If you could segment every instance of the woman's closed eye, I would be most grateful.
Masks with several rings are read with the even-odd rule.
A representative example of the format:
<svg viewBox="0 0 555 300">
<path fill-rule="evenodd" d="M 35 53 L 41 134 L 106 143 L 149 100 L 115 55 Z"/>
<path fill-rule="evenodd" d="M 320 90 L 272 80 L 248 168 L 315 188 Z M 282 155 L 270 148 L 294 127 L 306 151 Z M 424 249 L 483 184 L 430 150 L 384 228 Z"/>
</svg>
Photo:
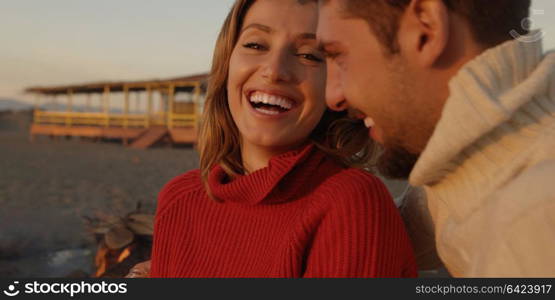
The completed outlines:
<svg viewBox="0 0 555 300">
<path fill-rule="evenodd" d="M 304 59 L 316 62 L 323 62 L 324 60 L 319 56 L 315 54 L 311 53 L 297 53 L 296 55 Z"/>
<path fill-rule="evenodd" d="M 242 45 L 244 46 L 242 47 L 255 50 L 266 50 L 266 47 L 259 43 L 253 42 L 249 42 Z"/>
</svg>

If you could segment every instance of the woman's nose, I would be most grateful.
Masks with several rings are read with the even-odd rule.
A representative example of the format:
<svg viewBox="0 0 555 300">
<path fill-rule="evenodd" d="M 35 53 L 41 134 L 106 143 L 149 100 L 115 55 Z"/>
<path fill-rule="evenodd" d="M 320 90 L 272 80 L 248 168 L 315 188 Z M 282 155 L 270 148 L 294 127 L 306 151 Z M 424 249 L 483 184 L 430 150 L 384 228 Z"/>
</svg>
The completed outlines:
<svg viewBox="0 0 555 300">
<path fill-rule="evenodd" d="M 332 63 L 328 63 L 327 66 L 326 94 L 326 102 L 329 108 L 336 111 L 342 111 L 348 108 L 348 106 L 343 92 L 343 88 L 340 76 L 336 66 Z"/>
<path fill-rule="evenodd" d="M 276 51 L 270 54 L 267 58 L 268 58 L 263 67 L 262 76 L 267 80 L 272 83 L 277 82 L 290 82 L 294 81 L 296 77 L 294 73 L 293 58 L 290 57 L 286 51 Z"/>
</svg>

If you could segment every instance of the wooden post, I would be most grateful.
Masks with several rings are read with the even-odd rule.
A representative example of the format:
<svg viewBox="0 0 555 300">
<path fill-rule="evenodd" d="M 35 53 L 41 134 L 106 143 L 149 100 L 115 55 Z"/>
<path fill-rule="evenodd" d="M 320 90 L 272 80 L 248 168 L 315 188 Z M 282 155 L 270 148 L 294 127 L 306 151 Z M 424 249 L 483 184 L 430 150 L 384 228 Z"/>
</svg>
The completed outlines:
<svg viewBox="0 0 555 300">
<path fill-rule="evenodd" d="M 89 112 L 90 112 L 90 104 L 91 100 L 90 97 L 90 93 L 87 93 L 86 96 L 86 111 Z"/>
<path fill-rule="evenodd" d="M 72 112 L 73 110 L 73 91 L 74 90 L 70 89 L 68 91 L 68 103 L 67 110 L 68 112 Z"/>
<path fill-rule="evenodd" d="M 129 87 L 125 85 L 124 86 L 123 88 L 124 92 L 124 112 L 123 127 L 126 128 L 128 127 L 128 123 L 129 105 Z"/>
<path fill-rule="evenodd" d="M 167 125 L 169 129 L 173 128 L 173 121 L 174 101 L 174 94 L 175 88 L 173 84 L 169 86 L 168 93 L 168 109 L 167 107 L 168 113 L 168 120 Z"/>
<path fill-rule="evenodd" d="M 198 125 L 200 110 L 199 111 L 200 99 L 200 92 L 201 94 L 200 82 L 197 82 L 194 89 L 193 101 L 194 107 L 194 126 L 195 130 L 197 129 Z"/>
<path fill-rule="evenodd" d="M 34 105 L 34 109 L 36 112 L 39 108 L 40 102 L 39 104 L 40 100 L 40 94 L 38 93 L 36 94 L 35 95 Z"/>
<path fill-rule="evenodd" d="M 150 127 L 151 123 L 152 112 L 153 106 L 152 108 L 153 103 L 152 94 L 152 89 L 150 85 L 148 86 L 147 87 L 147 97 L 148 101 L 147 108 L 147 126 L 145 127 Z"/>
<path fill-rule="evenodd" d="M 35 124 L 39 124 L 40 122 L 39 112 L 39 108 L 40 94 L 36 92 L 34 100 L 33 113 L 33 118 L 32 123 Z M 31 129 L 29 131 L 29 141 L 32 142 L 34 141 L 34 136 L 32 128 L 33 128 L 32 126 Z"/>
<path fill-rule="evenodd" d="M 70 127 L 72 124 L 72 120 L 73 102 L 73 91 L 74 90 L 70 89 L 68 91 L 68 101 L 66 115 L 66 126 Z"/>
<path fill-rule="evenodd" d="M 164 102 L 164 96 L 163 89 L 161 88 L 159 88 L 160 97 L 159 106 L 159 112 L 165 113 L 167 111 L 166 106 Z"/>
<path fill-rule="evenodd" d="M 140 96 L 140 91 L 138 91 L 134 94 L 136 95 L 134 105 L 134 109 L 135 113 L 139 112 L 140 110 L 141 97 Z"/>
<path fill-rule="evenodd" d="M 110 92 L 110 88 L 109 86 L 105 86 L 103 96 L 104 94 L 103 103 L 103 112 L 105 115 L 105 127 L 109 127 L 109 102 Z"/>
<path fill-rule="evenodd" d="M 128 122 L 129 104 L 129 87 L 126 85 L 125 84 L 123 88 L 124 94 L 124 102 L 123 121 L 123 126 L 124 130 L 126 130 L 128 126 Z M 124 136 L 123 141 L 123 145 L 128 145 L 128 140 L 126 136 Z"/>
<path fill-rule="evenodd" d="M 40 116 L 40 98 L 41 94 L 39 93 L 38 92 L 35 96 L 33 118 L 33 123 L 38 124 L 40 124 L 41 121 Z M 31 134 L 31 139 L 32 141 L 33 137 Z"/>
</svg>

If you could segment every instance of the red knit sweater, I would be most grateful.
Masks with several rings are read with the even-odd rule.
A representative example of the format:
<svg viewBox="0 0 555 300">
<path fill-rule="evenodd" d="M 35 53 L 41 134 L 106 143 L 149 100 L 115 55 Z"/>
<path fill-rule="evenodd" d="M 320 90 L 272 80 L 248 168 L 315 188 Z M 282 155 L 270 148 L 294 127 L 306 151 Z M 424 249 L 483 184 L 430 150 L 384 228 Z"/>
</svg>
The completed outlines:
<svg viewBox="0 0 555 300">
<path fill-rule="evenodd" d="M 160 193 L 155 222 L 151 277 L 416 277 L 416 267 L 410 243 L 399 214 L 387 190 L 380 180 L 368 173 L 360 170 L 343 168 L 313 146 L 309 146 L 274 157 L 264 169 L 230 180 L 222 168 L 216 167 L 210 172 L 208 184 L 214 194 L 222 203 L 209 199 L 201 181 L 199 170 L 191 171 L 175 178 L 166 185 Z"/>
</svg>

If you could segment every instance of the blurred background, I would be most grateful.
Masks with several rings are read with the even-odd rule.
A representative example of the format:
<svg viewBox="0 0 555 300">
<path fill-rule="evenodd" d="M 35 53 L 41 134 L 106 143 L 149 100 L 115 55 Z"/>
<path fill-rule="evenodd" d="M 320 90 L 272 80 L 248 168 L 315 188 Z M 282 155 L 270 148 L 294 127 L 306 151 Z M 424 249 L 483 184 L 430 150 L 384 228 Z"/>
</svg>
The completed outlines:
<svg viewBox="0 0 555 300">
<path fill-rule="evenodd" d="M 120 0 L 75 1 L 70 0 L 30 1 L 2 0 L 0 4 L 0 158 L 0 277 L 61 277 L 118 276 L 125 267 L 118 269 L 116 265 L 125 261 L 128 267 L 145 256 L 141 251 L 148 249 L 149 217 L 154 212 L 157 193 L 169 179 L 198 166 L 197 154 L 190 144 L 178 145 L 166 142 L 176 138 L 170 128 L 148 150 L 121 146 L 121 140 L 108 137 L 67 138 L 66 134 L 37 137 L 31 143 L 29 131 L 38 94 L 25 92 L 28 87 L 64 86 L 100 82 L 140 82 L 135 91 L 144 111 L 149 96 L 146 86 L 153 82 L 161 86 L 152 106 L 157 110 L 170 109 L 170 113 L 176 113 L 179 84 L 175 80 L 192 75 L 205 74 L 209 69 L 214 44 L 221 25 L 232 4 L 233 0 L 164 0 L 154 1 Z M 542 29 L 545 49 L 555 49 L 555 2 L 551 0 L 533 0 L 531 27 Z M 111 85 L 113 110 L 125 110 L 125 85 Z M 405 182 L 386 182 L 396 197 L 404 190 Z M 103 92 L 81 85 L 82 91 L 103 97 Z M 39 106 L 56 97 L 45 90 Z M 89 100 L 78 99 L 76 94 L 75 110 L 89 104 Z M 182 87 L 183 95 L 197 90 Z M 162 84 L 158 79 L 171 81 Z M 128 120 L 118 120 L 127 124 Z"/>
</svg>

